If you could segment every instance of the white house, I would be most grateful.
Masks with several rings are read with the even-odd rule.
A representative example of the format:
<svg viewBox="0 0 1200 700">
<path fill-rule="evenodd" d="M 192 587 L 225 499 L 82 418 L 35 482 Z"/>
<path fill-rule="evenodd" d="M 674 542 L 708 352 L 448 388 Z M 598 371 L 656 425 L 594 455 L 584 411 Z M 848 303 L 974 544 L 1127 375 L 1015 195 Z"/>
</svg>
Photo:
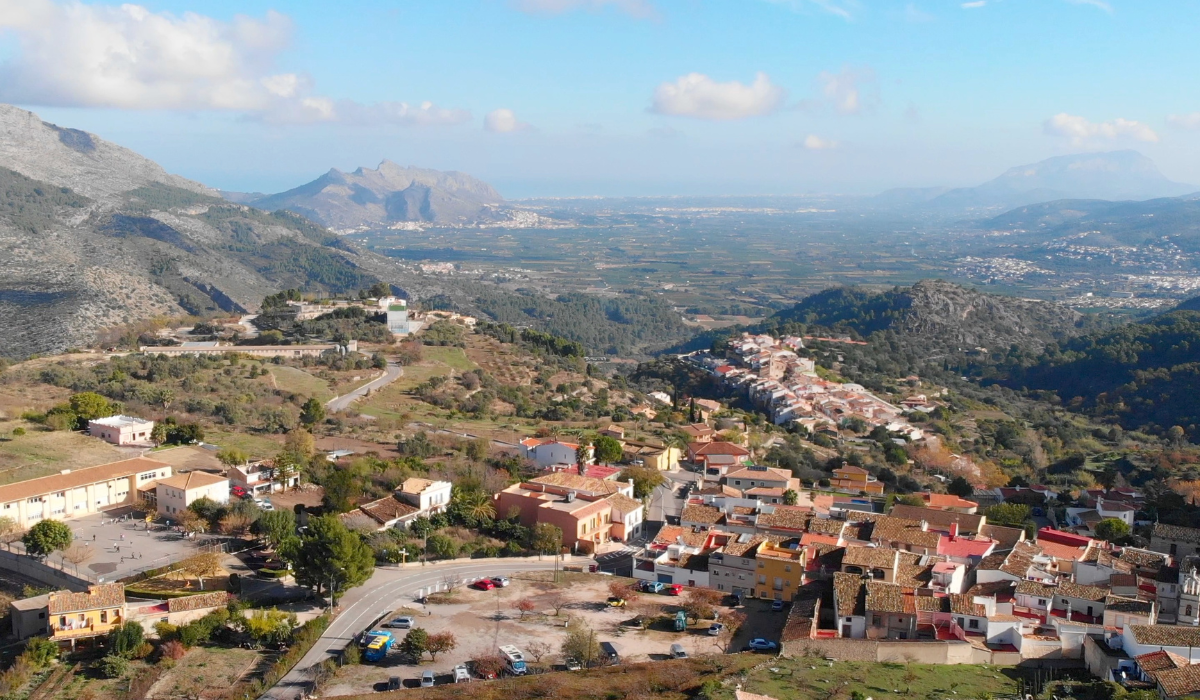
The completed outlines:
<svg viewBox="0 0 1200 700">
<path fill-rule="evenodd" d="M 445 510 L 451 498 L 452 484 L 446 481 L 436 481 L 419 478 L 410 478 L 405 480 L 396 492 L 397 497 L 418 509 L 421 515 L 429 515 Z"/>
<path fill-rule="evenodd" d="M 1182 656 L 1192 664 L 1200 663 L 1200 628 L 1194 627 L 1156 624 L 1152 625 L 1134 625 L 1125 625 L 1119 638 L 1121 646 L 1127 655 L 1134 657 L 1160 650 L 1169 652 Z"/>
<path fill-rule="evenodd" d="M 281 480 L 276 480 L 274 469 L 268 462 L 257 462 L 233 467 L 227 473 L 231 487 L 240 487 L 250 494 L 258 494 L 282 491 L 286 488 L 295 488 L 299 483 L 300 477 L 298 473 L 293 472 Z"/>
<path fill-rule="evenodd" d="M 158 481 L 155 489 L 158 514 L 166 516 L 173 516 L 185 510 L 194 502 L 202 498 L 207 498 L 217 503 L 224 504 L 229 502 L 229 479 L 202 471 L 193 471 L 175 475 Z"/>
<path fill-rule="evenodd" d="M 642 532 L 644 504 L 622 493 L 618 493 L 607 497 L 612 506 L 611 515 L 612 529 L 610 535 L 613 539 L 628 542 L 637 538 Z"/>
<path fill-rule="evenodd" d="M 125 415 L 117 415 L 104 418 L 89 420 L 87 432 L 90 436 L 99 438 L 107 442 L 117 445 L 126 445 L 140 443 L 151 443 L 155 422 Z"/>
<path fill-rule="evenodd" d="M 541 467 L 548 467 L 560 465 L 575 465 L 578 461 L 576 452 L 579 446 L 577 443 L 564 442 L 551 438 L 528 438 L 521 441 L 523 456 L 532 461 Z M 588 461 L 592 459 L 593 449 L 588 447 Z"/>
</svg>

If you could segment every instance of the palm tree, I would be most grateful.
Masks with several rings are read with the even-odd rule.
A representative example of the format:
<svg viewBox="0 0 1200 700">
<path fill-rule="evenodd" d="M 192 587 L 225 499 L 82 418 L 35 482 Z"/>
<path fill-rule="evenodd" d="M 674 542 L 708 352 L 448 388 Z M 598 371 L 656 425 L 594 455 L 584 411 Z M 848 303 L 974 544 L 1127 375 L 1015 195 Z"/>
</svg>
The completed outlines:
<svg viewBox="0 0 1200 700">
<path fill-rule="evenodd" d="M 461 494 L 458 498 L 462 514 L 475 522 L 494 519 L 496 512 L 491 498 L 486 492 L 473 490 Z"/>
</svg>

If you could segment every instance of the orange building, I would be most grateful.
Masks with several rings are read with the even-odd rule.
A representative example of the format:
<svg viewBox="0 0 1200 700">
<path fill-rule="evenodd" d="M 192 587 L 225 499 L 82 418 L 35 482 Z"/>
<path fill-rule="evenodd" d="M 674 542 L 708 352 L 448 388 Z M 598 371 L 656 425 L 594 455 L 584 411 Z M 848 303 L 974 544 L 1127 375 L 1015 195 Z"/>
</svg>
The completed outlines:
<svg viewBox="0 0 1200 700">
<path fill-rule="evenodd" d="M 831 487 L 837 489 L 854 493 L 865 492 L 869 494 L 881 494 L 885 491 L 883 484 L 870 474 L 867 470 L 850 465 L 846 465 L 833 471 L 834 477 L 830 479 Z"/>
</svg>

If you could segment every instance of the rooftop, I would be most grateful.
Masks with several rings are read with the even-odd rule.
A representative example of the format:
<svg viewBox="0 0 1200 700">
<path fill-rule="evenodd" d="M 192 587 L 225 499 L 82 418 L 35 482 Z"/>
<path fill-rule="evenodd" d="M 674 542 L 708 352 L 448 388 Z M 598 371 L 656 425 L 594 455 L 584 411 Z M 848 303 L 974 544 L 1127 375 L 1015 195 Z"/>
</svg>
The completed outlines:
<svg viewBox="0 0 1200 700">
<path fill-rule="evenodd" d="M 419 512 L 418 508 L 398 500 L 393 496 L 388 496 L 360 506 L 360 510 L 382 525 Z"/>
<path fill-rule="evenodd" d="M 1169 625 L 1131 625 L 1126 628 L 1130 633 L 1137 644 L 1149 646 L 1167 646 L 1188 647 L 1200 646 L 1200 628 Z"/>
<path fill-rule="evenodd" d="M 869 580 L 866 584 L 866 591 L 865 610 L 873 612 L 901 613 L 905 611 L 903 589 L 897 584 Z"/>
<path fill-rule="evenodd" d="M 106 608 L 122 607 L 125 603 L 124 585 L 120 583 L 90 585 L 86 593 L 80 593 L 68 591 L 56 591 L 48 594 L 49 614 L 53 615 Z"/>
<path fill-rule="evenodd" d="M 842 561 L 843 565 L 877 568 L 884 568 L 891 569 L 895 566 L 897 552 L 894 550 L 869 547 L 853 547 L 847 547 Z"/>
<path fill-rule="evenodd" d="M 141 473 L 165 468 L 170 469 L 170 465 L 156 460 L 140 457 L 97 466 L 70 471 L 64 474 L 57 474 L 0 486 L 0 503 L 11 502 L 55 492 L 63 491 L 99 482 L 126 477 Z"/>
<path fill-rule="evenodd" d="M 1155 674 L 1157 681 L 1168 698 L 1188 696 L 1200 692 L 1200 665 L 1189 665 L 1178 668 L 1161 670 Z"/>
<path fill-rule="evenodd" d="M 558 472 L 544 475 L 533 479 L 529 483 L 553 486 L 589 493 L 602 494 L 610 494 L 619 492 L 624 485 L 620 483 L 562 472 Z"/>
<path fill-rule="evenodd" d="M 174 475 L 168 478 L 159 480 L 157 483 L 186 491 L 196 488 L 202 488 L 229 481 L 226 477 L 216 475 L 201 471 L 193 471 Z"/>
<path fill-rule="evenodd" d="M 833 574 L 833 583 L 838 616 L 863 615 L 863 609 L 862 594 L 864 587 L 863 581 L 860 575 L 837 572 Z"/>
<path fill-rule="evenodd" d="M 1191 528 L 1165 524 L 1163 523 L 1156 523 L 1152 532 L 1152 537 L 1186 542 L 1200 544 L 1200 529 Z"/>
<path fill-rule="evenodd" d="M 109 427 L 130 427 L 143 425 L 153 421 L 148 421 L 137 417 L 122 415 L 117 415 L 108 417 L 93 419 L 88 421 L 89 425 L 94 424 Z"/>
</svg>

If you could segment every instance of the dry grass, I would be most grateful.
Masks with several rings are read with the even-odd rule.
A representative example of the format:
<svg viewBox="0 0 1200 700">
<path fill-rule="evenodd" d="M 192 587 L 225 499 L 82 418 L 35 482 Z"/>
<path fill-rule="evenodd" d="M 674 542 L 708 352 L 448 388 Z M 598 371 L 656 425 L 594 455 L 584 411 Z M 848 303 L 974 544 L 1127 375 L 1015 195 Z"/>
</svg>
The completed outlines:
<svg viewBox="0 0 1200 700">
<path fill-rule="evenodd" d="M 40 426 L 23 421 L 0 421 L 0 485 L 58 473 L 61 469 L 76 469 L 114 462 L 131 456 L 113 446 L 100 440 L 79 433 L 47 430 Z M 22 426 L 26 431 L 26 435 L 12 437 L 12 429 Z"/>
</svg>

